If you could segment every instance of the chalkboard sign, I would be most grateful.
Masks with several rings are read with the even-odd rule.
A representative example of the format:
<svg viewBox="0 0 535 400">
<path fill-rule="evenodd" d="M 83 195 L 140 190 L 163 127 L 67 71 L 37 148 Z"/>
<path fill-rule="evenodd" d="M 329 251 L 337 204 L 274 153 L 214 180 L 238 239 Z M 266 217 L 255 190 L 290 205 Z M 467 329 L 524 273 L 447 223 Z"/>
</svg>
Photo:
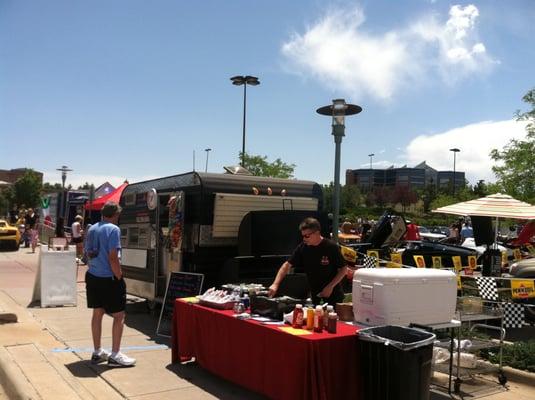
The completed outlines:
<svg viewBox="0 0 535 400">
<path fill-rule="evenodd" d="M 161 311 L 156 334 L 164 336 L 171 336 L 171 327 L 175 298 L 180 298 L 193 297 L 201 294 L 202 286 L 204 278 L 204 274 L 181 272 L 171 272 L 168 283 Z"/>
</svg>

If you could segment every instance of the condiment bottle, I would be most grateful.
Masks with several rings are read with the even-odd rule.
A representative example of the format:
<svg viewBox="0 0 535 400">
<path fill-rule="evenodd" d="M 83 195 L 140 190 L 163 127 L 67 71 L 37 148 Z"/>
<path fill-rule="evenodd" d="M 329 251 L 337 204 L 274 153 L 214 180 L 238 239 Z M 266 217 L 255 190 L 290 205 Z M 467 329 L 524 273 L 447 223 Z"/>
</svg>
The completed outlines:
<svg viewBox="0 0 535 400">
<path fill-rule="evenodd" d="M 242 299 L 243 305 L 244 303 L 244 308 L 247 309 L 250 307 L 250 299 L 248 294 L 244 294 L 243 298 Z"/>
<path fill-rule="evenodd" d="M 324 309 L 323 318 L 323 325 L 325 329 L 327 329 L 329 314 L 333 312 L 334 312 L 334 307 L 331 305 L 327 305 L 325 311 Z"/>
<path fill-rule="evenodd" d="M 314 310 L 312 307 L 308 307 L 307 310 L 307 320 L 306 329 L 311 330 L 314 328 Z"/>
<path fill-rule="evenodd" d="M 303 324 L 304 316 L 303 306 L 301 304 L 297 304 L 294 310 L 293 314 L 292 327 L 296 329 L 298 329 L 302 328 Z"/>
<path fill-rule="evenodd" d="M 316 309 L 315 309 L 313 322 L 314 332 L 321 333 L 323 330 L 323 310 L 321 306 L 316 306 Z"/>
<path fill-rule="evenodd" d="M 336 333 L 337 329 L 337 323 L 338 317 L 336 313 L 332 312 L 328 314 L 328 320 L 327 331 L 330 333 Z"/>
</svg>

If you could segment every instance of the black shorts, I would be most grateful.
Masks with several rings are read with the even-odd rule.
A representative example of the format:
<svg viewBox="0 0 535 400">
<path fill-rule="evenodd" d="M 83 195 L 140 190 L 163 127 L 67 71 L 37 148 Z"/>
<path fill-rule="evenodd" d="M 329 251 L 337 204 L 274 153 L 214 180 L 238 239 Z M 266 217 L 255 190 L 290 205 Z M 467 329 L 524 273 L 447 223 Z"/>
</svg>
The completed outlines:
<svg viewBox="0 0 535 400">
<path fill-rule="evenodd" d="M 126 300 L 126 285 L 123 279 L 118 280 L 110 277 L 106 278 L 94 276 L 87 271 L 85 277 L 87 302 L 88 308 L 103 308 L 106 312 L 111 314 L 123 311 L 125 310 Z"/>
<path fill-rule="evenodd" d="M 72 242 L 77 244 L 78 243 L 82 243 L 83 240 L 82 237 L 73 237 L 72 240 Z"/>
</svg>

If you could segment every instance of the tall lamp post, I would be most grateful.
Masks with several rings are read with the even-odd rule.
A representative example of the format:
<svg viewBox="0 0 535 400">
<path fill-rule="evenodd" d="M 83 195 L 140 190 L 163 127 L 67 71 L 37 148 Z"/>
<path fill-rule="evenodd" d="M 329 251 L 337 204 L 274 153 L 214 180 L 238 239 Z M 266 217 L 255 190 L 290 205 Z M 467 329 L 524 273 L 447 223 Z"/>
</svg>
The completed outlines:
<svg viewBox="0 0 535 400">
<path fill-rule="evenodd" d="M 335 171 L 334 182 L 333 205 L 332 237 L 334 241 L 338 242 L 339 211 L 340 206 L 339 202 L 340 198 L 340 165 L 341 147 L 342 139 L 345 135 L 345 115 L 352 115 L 360 113 L 362 110 L 361 106 L 346 103 L 344 99 L 334 99 L 332 105 L 325 106 L 317 109 L 316 112 L 322 115 L 331 116 L 332 118 L 332 135 L 334 136 L 335 146 Z"/>
<path fill-rule="evenodd" d="M 370 157 L 370 169 L 372 169 L 372 164 L 373 156 L 376 154 L 372 153 L 367 155 L 369 156 L 367 157 Z"/>
<path fill-rule="evenodd" d="M 374 153 L 367 154 L 369 155 L 367 156 L 370 157 L 370 165 L 369 184 L 369 190 L 371 193 L 374 182 L 374 174 L 372 170 L 373 168 L 372 160 L 373 160 Z"/>
<path fill-rule="evenodd" d="M 232 84 L 238 86 L 243 85 L 244 89 L 243 96 L 244 101 L 243 102 L 243 125 L 242 142 L 241 165 L 243 167 L 245 167 L 244 163 L 245 157 L 245 145 L 246 123 L 246 89 L 247 85 L 256 86 L 260 84 L 260 82 L 257 77 L 246 75 L 248 76 L 235 76 L 230 78 Z"/>
<path fill-rule="evenodd" d="M 453 193 L 453 197 L 455 196 L 456 178 L 456 154 L 461 150 L 457 148 L 451 148 L 449 151 L 453 152 L 454 156 L 453 169 L 453 181 L 452 179 L 453 185 L 452 184 L 453 188 L 452 191 Z"/>
<path fill-rule="evenodd" d="M 64 218 L 66 216 L 64 215 L 66 202 L 65 188 L 65 184 L 67 176 L 67 172 L 74 171 L 66 166 L 64 164 L 61 168 L 55 169 L 62 172 L 61 176 L 62 182 L 62 200 L 60 210 L 60 216 Z"/>
<path fill-rule="evenodd" d="M 208 163 L 209 153 L 212 149 L 211 148 L 207 148 L 205 149 L 204 149 L 206 153 L 206 159 L 205 172 L 207 172 L 208 167 Z"/>
</svg>

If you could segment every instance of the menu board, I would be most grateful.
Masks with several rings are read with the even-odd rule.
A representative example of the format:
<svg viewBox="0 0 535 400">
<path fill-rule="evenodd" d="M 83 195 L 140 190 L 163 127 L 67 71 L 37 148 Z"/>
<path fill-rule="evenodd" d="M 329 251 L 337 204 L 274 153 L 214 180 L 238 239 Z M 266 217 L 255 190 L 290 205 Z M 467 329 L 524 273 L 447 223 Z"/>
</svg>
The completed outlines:
<svg viewBox="0 0 535 400">
<path fill-rule="evenodd" d="M 175 299 L 178 298 L 193 297 L 201 294 L 202 286 L 204 278 L 204 274 L 181 272 L 171 272 L 162 306 L 156 334 L 164 336 L 171 336 L 171 325 Z"/>
</svg>

